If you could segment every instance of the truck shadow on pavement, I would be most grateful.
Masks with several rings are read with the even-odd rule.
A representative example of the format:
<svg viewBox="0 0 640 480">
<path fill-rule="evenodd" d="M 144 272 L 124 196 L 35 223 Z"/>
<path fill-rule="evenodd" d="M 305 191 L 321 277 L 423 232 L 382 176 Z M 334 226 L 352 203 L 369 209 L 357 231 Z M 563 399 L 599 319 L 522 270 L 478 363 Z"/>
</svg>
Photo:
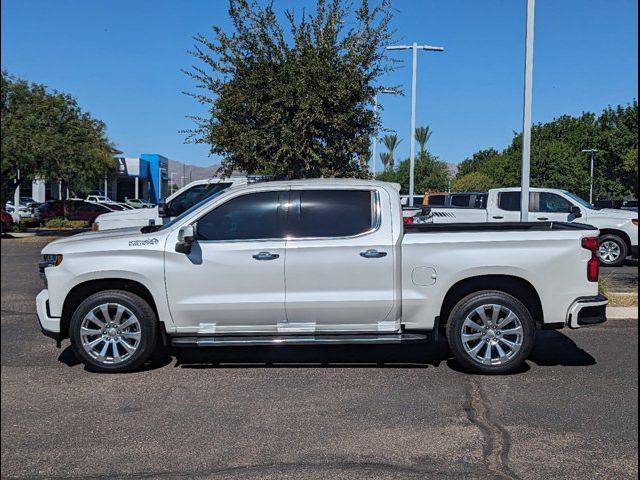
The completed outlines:
<svg viewBox="0 0 640 480">
<path fill-rule="evenodd" d="M 174 368 L 279 368 L 420 368 L 439 367 L 443 362 L 452 369 L 458 371 L 463 371 L 452 357 L 445 339 L 441 337 L 437 342 L 396 345 L 275 346 L 271 347 L 223 347 L 194 349 L 166 348 L 156 354 L 153 359 L 137 371 L 153 370 L 167 366 L 175 359 Z M 523 373 L 531 369 L 531 363 L 540 367 L 555 366 L 588 366 L 596 364 L 595 358 L 581 348 L 569 337 L 558 331 L 540 331 L 537 335 L 535 345 L 529 359 L 517 373 Z M 61 352 L 57 360 L 71 367 L 81 364 L 69 346 Z"/>
</svg>

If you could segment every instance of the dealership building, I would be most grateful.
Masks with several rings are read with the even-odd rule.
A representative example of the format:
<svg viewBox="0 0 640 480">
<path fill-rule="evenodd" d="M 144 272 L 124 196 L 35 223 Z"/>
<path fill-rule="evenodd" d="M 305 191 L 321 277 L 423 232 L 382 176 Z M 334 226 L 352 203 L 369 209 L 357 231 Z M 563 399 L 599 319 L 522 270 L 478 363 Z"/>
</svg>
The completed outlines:
<svg viewBox="0 0 640 480">
<path fill-rule="evenodd" d="M 94 189 L 114 200 L 121 202 L 128 198 L 138 198 L 157 203 L 162 199 L 166 198 L 169 190 L 168 159 L 160 154 L 143 154 L 138 157 L 115 157 L 118 162 L 118 169 L 116 177 L 111 179 L 106 178 Z M 70 198 L 71 194 L 60 181 L 39 179 L 32 182 L 23 182 L 20 187 L 19 197 L 31 197 L 38 202 L 54 199 L 61 199 Z"/>
</svg>

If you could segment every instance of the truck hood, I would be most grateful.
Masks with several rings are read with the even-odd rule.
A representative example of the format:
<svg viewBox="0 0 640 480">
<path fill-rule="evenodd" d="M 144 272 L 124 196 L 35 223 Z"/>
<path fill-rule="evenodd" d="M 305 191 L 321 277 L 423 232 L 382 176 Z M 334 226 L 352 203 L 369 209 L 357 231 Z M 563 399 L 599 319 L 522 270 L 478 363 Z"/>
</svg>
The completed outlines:
<svg viewBox="0 0 640 480">
<path fill-rule="evenodd" d="M 125 228 L 109 230 L 102 232 L 86 232 L 56 240 L 46 245 L 42 250 L 42 254 L 61 254 L 70 253 L 91 252 L 146 247 L 158 247 L 163 248 L 164 240 L 164 232 L 160 232 L 142 233 L 140 227 Z"/>
<path fill-rule="evenodd" d="M 121 219 L 125 220 L 134 219 L 148 219 L 155 218 L 158 214 L 158 208 L 157 206 L 153 208 L 143 208 L 131 210 L 125 210 L 102 214 L 97 218 L 97 222 L 103 219 L 108 220 L 117 220 Z"/>
<path fill-rule="evenodd" d="M 589 210 L 588 215 L 589 218 L 610 218 L 618 220 L 630 220 L 639 218 L 637 212 L 615 209 L 602 209 L 600 210 Z"/>
</svg>

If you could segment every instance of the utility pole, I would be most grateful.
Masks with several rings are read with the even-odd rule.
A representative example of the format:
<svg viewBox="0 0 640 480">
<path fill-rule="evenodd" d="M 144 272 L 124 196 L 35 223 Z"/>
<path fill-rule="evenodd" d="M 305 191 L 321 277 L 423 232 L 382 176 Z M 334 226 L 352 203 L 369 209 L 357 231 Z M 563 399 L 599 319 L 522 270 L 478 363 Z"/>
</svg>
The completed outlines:
<svg viewBox="0 0 640 480">
<path fill-rule="evenodd" d="M 376 172 L 376 166 L 377 156 L 376 158 L 378 136 L 377 135 L 377 126 L 373 137 L 372 155 L 372 171 L 375 178 Z M 397 94 L 398 92 L 392 89 L 382 89 L 375 93 L 374 100 L 374 117 L 377 121 L 378 113 L 378 94 Z"/>
<path fill-rule="evenodd" d="M 410 168 L 409 191 L 409 206 L 413 206 L 414 189 L 415 179 L 415 134 L 416 112 L 416 95 L 417 73 L 417 51 L 420 50 L 443 52 L 444 48 L 435 46 L 425 45 L 418 45 L 415 41 L 410 45 L 387 46 L 386 50 L 412 50 L 412 100 L 411 118 L 410 145 Z"/>
<path fill-rule="evenodd" d="M 530 162 L 531 129 L 532 113 L 533 50 L 534 44 L 534 22 L 535 0 L 527 0 L 526 23 L 525 52 L 524 98 L 523 113 L 523 140 L 521 170 L 521 211 L 520 218 L 521 222 L 528 221 L 529 213 Z"/>
<path fill-rule="evenodd" d="M 593 205 L 593 197 L 594 175 L 594 154 L 599 151 L 596 149 L 583 149 L 582 152 L 585 153 L 589 153 L 590 155 L 590 173 L 591 179 L 590 186 L 589 199 L 589 203 Z"/>
</svg>

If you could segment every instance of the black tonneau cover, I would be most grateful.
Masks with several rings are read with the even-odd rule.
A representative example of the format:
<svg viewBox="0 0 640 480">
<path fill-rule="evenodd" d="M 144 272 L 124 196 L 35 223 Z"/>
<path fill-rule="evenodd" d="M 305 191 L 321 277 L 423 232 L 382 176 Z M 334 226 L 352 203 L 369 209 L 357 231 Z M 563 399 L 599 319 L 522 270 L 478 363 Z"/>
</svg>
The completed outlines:
<svg viewBox="0 0 640 480">
<path fill-rule="evenodd" d="M 597 230 L 597 228 L 591 225 L 579 223 L 557 222 L 478 222 L 474 223 L 446 223 L 424 224 L 404 224 L 404 233 L 429 233 L 452 232 L 480 232 L 503 231 L 537 231 L 572 230 Z"/>
</svg>

